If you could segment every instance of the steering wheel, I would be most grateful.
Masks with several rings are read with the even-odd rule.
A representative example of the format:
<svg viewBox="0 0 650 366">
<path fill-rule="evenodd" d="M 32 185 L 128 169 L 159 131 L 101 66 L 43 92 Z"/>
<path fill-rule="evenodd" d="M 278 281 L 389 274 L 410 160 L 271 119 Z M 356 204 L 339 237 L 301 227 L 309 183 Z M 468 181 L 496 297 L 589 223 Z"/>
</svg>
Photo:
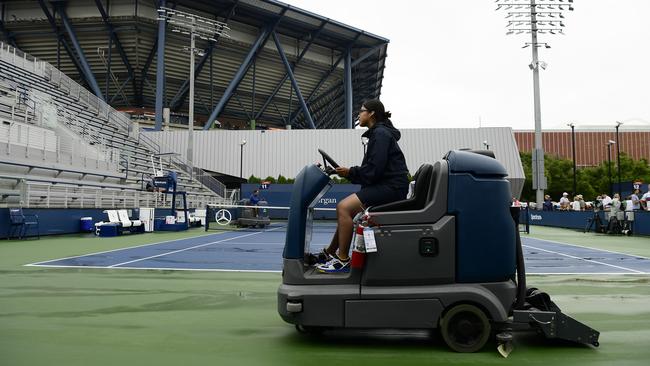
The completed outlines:
<svg viewBox="0 0 650 366">
<path fill-rule="evenodd" d="M 322 156 L 325 161 L 332 165 L 333 168 L 338 168 L 339 166 L 326 152 L 321 149 L 318 149 L 318 151 Z"/>
</svg>

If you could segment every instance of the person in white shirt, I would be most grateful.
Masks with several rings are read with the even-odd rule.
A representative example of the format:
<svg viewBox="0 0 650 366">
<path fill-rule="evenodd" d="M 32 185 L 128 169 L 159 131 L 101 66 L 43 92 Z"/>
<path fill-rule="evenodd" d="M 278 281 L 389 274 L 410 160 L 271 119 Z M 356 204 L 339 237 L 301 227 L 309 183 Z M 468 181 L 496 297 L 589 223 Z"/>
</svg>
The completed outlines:
<svg viewBox="0 0 650 366">
<path fill-rule="evenodd" d="M 568 210 L 570 205 L 570 201 L 568 198 L 568 193 L 566 192 L 564 192 L 561 199 L 559 201 L 560 206 L 560 210 Z"/>
<path fill-rule="evenodd" d="M 640 192 L 638 189 L 635 189 L 632 195 L 630 195 L 631 205 L 632 206 L 631 210 L 638 210 L 642 207 L 640 207 L 640 202 L 639 198 Z"/>
<path fill-rule="evenodd" d="M 579 196 L 575 196 L 574 199 L 574 200 L 571 204 L 571 209 L 574 211 L 581 211 Z"/>
<path fill-rule="evenodd" d="M 646 210 L 650 211 L 650 183 L 648 186 L 648 190 L 641 198 L 641 204 L 644 205 Z"/>
<path fill-rule="evenodd" d="M 605 193 L 602 196 L 602 205 L 604 210 L 609 210 L 611 207 L 612 202 L 612 198 L 607 195 L 609 194 Z"/>
</svg>

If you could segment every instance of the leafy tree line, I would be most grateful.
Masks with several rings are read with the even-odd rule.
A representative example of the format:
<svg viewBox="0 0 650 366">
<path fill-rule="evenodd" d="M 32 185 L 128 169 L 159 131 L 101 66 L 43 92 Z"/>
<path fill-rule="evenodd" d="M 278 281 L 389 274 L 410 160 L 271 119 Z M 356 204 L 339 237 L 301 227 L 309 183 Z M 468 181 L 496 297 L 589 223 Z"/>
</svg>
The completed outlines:
<svg viewBox="0 0 650 366">
<path fill-rule="evenodd" d="M 269 176 L 263 179 L 252 175 L 247 180 L 248 183 L 260 183 L 264 181 L 270 182 L 272 184 L 290 184 L 294 183 L 295 179 L 293 178 L 287 178 L 280 174 L 277 178 Z M 335 184 L 349 184 L 351 183 L 348 179 L 336 176 L 332 176 L 331 178 Z M 409 172 L 408 177 L 409 181 L 411 181 L 412 177 Z"/>
<path fill-rule="evenodd" d="M 545 192 L 555 201 L 559 200 L 563 192 L 569 192 L 572 198 L 574 194 L 582 194 L 586 200 L 593 200 L 600 194 L 609 192 L 608 161 L 601 162 L 597 167 L 578 167 L 576 174 L 577 192 L 570 192 L 573 188 L 573 162 L 569 159 L 563 159 L 555 156 L 545 155 L 544 163 L 548 186 Z M 646 159 L 634 160 L 622 152 L 620 156 L 621 170 L 621 182 L 627 182 L 639 180 L 650 184 L 650 167 Z M 526 179 L 522 193 L 521 200 L 526 201 L 535 201 L 535 192 L 532 188 L 532 162 L 531 153 L 521 153 L 520 155 Z M 612 180 L 613 184 L 618 182 L 616 161 L 614 158 L 611 164 Z"/>
<path fill-rule="evenodd" d="M 272 184 L 290 184 L 294 183 L 295 179 L 293 178 L 287 178 L 280 174 L 277 178 L 270 176 L 263 179 L 252 175 L 247 180 L 248 183 L 261 183 L 263 180 Z M 347 179 L 334 176 L 335 177 L 331 177 L 335 184 L 348 184 L 350 183 Z"/>
</svg>

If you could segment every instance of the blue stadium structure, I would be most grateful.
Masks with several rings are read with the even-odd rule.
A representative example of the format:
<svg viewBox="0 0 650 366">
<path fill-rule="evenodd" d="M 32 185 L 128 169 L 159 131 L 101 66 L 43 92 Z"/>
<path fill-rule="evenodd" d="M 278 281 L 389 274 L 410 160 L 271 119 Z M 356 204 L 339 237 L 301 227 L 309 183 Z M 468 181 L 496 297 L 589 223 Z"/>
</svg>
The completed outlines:
<svg viewBox="0 0 650 366">
<path fill-rule="evenodd" d="M 310 12 L 273 0 L 160 0 L 156 1 L 88 0 L 38 1 L 3 1 L 0 17 L 0 35 L 6 43 L 48 62 L 112 106 L 160 129 L 165 121 L 164 108 L 170 108 L 170 126 L 187 126 L 189 58 L 183 48 L 189 46 L 189 38 L 158 18 L 157 8 L 162 7 L 179 10 L 227 23 L 230 29 L 228 37 L 217 37 L 216 41 L 197 40 L 197 48 L 204 50 L 196 61 L 194 75 L 196 79 L 195 107 L 197 124 L 209 128 L 223 124 L 222 128 L 352 128 L 354 107 L 364 99 L 380 97 L 388 40 Z"/>
</svg>

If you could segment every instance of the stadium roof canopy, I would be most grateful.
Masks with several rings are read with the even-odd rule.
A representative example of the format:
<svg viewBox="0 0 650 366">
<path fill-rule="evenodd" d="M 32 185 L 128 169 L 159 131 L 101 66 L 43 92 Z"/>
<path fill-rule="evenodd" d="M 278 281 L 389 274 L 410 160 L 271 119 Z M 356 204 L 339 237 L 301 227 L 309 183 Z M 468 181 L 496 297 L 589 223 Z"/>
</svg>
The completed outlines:
<svg viewBox="0 0 650 366">
<path fill-rule="evenodd" d="M 352 112 L 364 99 L 380 97 L 388 40 L 319 15 L 273 0 L 166 0 L 163 6 L 228 23 L 230 37 L 219 37 L 216 43 L 197 39 L 197 48 L 202 49 L 205 56 L 197 56 L 195 66 L 196 83 L 195 100 L 196 119 L 200 125 L 211 115 L 221 122 L 237 123 L 242 127 L 254 119 L 258 126 L 305 128 L 311 127 L 291 82 L 273 37 L 274 31 L 294 72 L 296 83 L 316 128 L 348 128 L 352 121 Z M 175 114 L 186 115 L 188 110 L 187 94 L 189 73 L 189 36 L 171 31 L 169 24 L 160 39 L 157 5 L 163 5 L 161 0 L 75 0 L 59 1 L 37 0 L 5 0 L 0 11 L 0 36 L 6 42 L 52 64 L 110 102 L 114 107 L 126 110 L 155 112 L 157 98 Z M 157 93 L 158 61 L 158 38 L 164 45 L 164 88 Z M 346 73 L 349 69 L 350 83 L 346 83 Z M 350 85 L 351 93 L 346 95 L 346 85 Z"/>
</svg>

